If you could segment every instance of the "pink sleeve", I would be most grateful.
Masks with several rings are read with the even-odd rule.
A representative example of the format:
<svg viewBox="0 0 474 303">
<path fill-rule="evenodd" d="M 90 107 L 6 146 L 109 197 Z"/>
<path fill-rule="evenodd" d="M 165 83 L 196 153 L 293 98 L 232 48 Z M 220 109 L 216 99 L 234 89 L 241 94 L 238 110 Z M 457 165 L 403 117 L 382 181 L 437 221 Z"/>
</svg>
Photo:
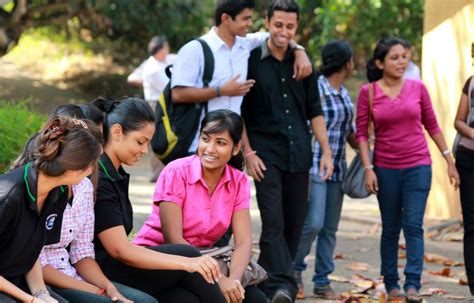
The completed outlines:
<svg viewBox="0 0 474 303">
<path fill-rule="evenodd" d="M 49 264 L 49 261 L 47 255 L 46 249 L 43 247 L 40 254 L 39 259 L 42 267 L 44 267 Z"/>
<path fill-rule="evenodd" d="M 72 265 L 83 259 L 88 258 L 95 258 L 94 246 L 92 242 L 94 235 L 94 211 L 93 190 L 92 183 L 87 180 L 89 182 L 83 182 L 81 190 L 74 198 L 80 207 L 81 211 L 81 215 L 84 219 L 81 229 L 70 245 L 70 258 Z"/>
<path fill-rule="evenodd" d="M 161 201 L 172 202 L 182 207 L 186 196 L 186 187 L 185 180 L 182 173 L 178 167 L 168 167 L 170 166 L 164 168 L 160 174 L 155 186 L 154 201 L 157 206 Z"/>
<path fill-rule="evenodd" d="M 241 179 L 240 180 L 237 190 L 236 200 L 234 205 L 233 212 L 235 212 L 242 209 L 249 209 L 250 207 L 250 185 L 248 181 L 247 175 L 243 175 Z"/>
<path fill-rule="evenodd" d="M 422 122 L 425 128 L 431 136 L 435 135 L 441 132 L 441 130 L 439 127 L 434 110 L 433 109 L 431 99 L 429 94 L 424 84 L 420 81 L 419 81 L 421 93 L 421 98 Z"/>
<path fill-rule="evenodd" d="M 361 87 L 359 94 L 357 104 L 356 127 L 356 138 L 358 142 L 368 142 L 368 119 L 370 110 L 369 106 L 368 95 L 368 88 L 367 83 Z"/>
</svg>

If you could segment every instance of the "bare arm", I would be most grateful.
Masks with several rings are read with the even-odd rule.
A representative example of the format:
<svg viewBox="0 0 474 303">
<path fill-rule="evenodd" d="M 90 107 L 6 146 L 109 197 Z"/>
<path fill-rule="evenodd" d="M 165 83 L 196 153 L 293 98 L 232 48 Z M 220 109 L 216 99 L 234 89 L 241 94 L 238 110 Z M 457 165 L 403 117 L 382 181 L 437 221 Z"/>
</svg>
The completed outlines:
<svg viewBox="0 0 474 303">
<path fill-rule="evenodd" d="M 246 169 L 248 174 L 257 181 L 260 182 L 264 177 L 264 172 L 267 170 L 264 163 L 254 150 L 253 150 L 249 141 L 248 134 L 245 125 L 244 126 L 242 139 L 243 145 L 243 153 L 246 163 Z"/>
<path fill-rule="evenodd" d="M 466 122 L 469 111 L 469 106 L 468 97 L 464 92 L 461 96 L 457 111 L 457 112 L 454 125 L 455 129 L 463 136 L 470 139 L 474 139 L 474 128 L 470 127 Z"/>
<path fill-rule="evenodd" d="M 49 265 L 47 265 L 42 268 L 45 282 L 49 285 L 59 288 L 64 288 L 80 290 L 86 292 L 93 293 L 97 293 L 99 290 L 99 288 L 91 284 L 84 281 L 77 280 L 67 275 L 53 267 Z"/>
<path fill-rule="evenodd" d="M 32 268 L 29 272 L 25 274 L 25 279 L 31 293 L 39 298 L 45 302 L 50 303 L 57 303 L 57 300 L 50 296 L 49 292 L 47 290 L 45 283 L 43 279 L 41 264 L 39 258 L 37 260 Z M 39 292 L 43 292 L 39 295 L 34 294 Z"/>
<path fill-rule="evenodd" d="M 74 266 L 83 279 L 89 283 L 96 288 L 95 293 L 100 289 L 104 289 L 107 296 L 113 301 L 118 300 L 122 302 L 127 303 L 132 302 L 121 295 L 115 286 L 104 274 L 95 260 L 89 257 L 87 257 L 78 261 Z"/>
<path fill-rule="evenodd" d="M 320 164 L 319 173 L 320 177 L 324 180 L 326 180 L 331 177 L 334 169 L 332 157 L 332 153 L 329 146 L 327 131 L 325 119 L 323 115 L 319 115 L 311 119 L 311 125 L 313 133 L 321 148 L 323 153 Z"/>
<path fill-rule="evenodd" d="M 133 244 L 128 241 L 124 227 L 121 225 L 103 231 L 97 235 L 108 253 L 114 258 L 130 266 L 143 269 L 179 270 L 183 270 L 189 272 L 199 272 L 209 283 L 213 283 L 219 279 L 220 273 L 217 262 L 211 258 L 206 256 L 191 258 L 161 253 L 142 247 Z"/>
<path fill-rule="evenodd" d="M 347 141 L 349 145 L 350 145 L 352 149 L 357 150 L 359 149 L 359 145 L 356 139 L 355 134 L 356 133 L 352 133 L 347 136 Z"/>
<path fill-rule="evenodd" d="M 448 154 L 443 154 L 448 166 L 448 175 L 451 183 L 454 187 L 456 190 L 459 186 L 460 182 L 460 178 L 452 157 L 450 153 L 446 153 Z M 439 133 L 436 134 L 431 136 L 431 137 L 437 146 L 441 153 L 442 152 L 449 151 L 443 135 L 440 131 Z"/>
<path fill-rule="evenodd" d="M 160 208 L 160 219 L 163 232 L 166 243 L 181 244 L 185 244 L 190 245 L 188 241 L 185 240 L 183 236 L 182 215 L 182 210 L 179 206 L 174 203 L 170 202 L 161 202 L 159 206 Z"/>
<path fill-rule="evenodd" d="M 20 289 L 10 282 L 1 276 L 0 277 L 0 292 L 8 295 L 22 302 L 27 302 L 38 303 L 43 302 Z"/>
</svg>

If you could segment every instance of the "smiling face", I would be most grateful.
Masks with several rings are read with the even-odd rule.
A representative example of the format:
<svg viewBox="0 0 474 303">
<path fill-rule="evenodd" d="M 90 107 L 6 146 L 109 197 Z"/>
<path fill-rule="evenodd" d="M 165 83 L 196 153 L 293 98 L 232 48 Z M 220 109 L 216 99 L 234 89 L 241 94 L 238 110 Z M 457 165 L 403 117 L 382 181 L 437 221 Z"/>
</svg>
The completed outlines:
<svg viewBox="0 0 474 303">
<path fill-rule="evenodd" d="M 236 144 L 235 145 L 228 131 L 219 132 L 210 134 L 206 133 L 206 129 L 204 129 L 200 136 L 199 140 L 198 149 L 198 156 L 200 157 L 203 168 L 210 171 L 220 170 L 224 168 L 231 158 L 239 152 L 242 143 Z"/>
<path fill-rule="evenodd" d="M 407 52 L 403 45 L 397 44 L 392 46 L 382 62 L 380 60 L 376 60 L 376 64 L 379 69 L 383 70 L 384 76 L 387 76 L 391 78 L 402 78 L 405 72 L 408 62 Z"/>
<path fill-rule="evenodd" d="M 124 135 L 121 125 L 115 123 L 110 130 L 111 139 L 110 144 L 111 149 L 115 155 L 115 157 L 120 163 L 132 166 L 144 155 L 148 152 L 148 144 L 152 137 L 155 130 L 154 124 L 150 123 L 145 123 L 142 127 L 137 130 L 128 132 Z"/>
<path fill-rule="evenodd" d="M 270 35 L 270 39 L 269 40 L 272 47 L 279 49 L 284 49 L 288 48 L 290 41 L 295 37 L 298 26 L 298 17 L 297 13 L 293 12 L 289 12 L 277 10 L 272 15 L 271 19 L 266 18 L 265 23 Z"/>
<path fill-rule="evenodd" d="M 222 22 L 229 30 L 232 35 L 236 36 L 245 37 L 253 23 L 252 18 L 253 10 L 249 8 L 244 8 L 240 13 L 236 15 L 234 19 L 229 15 L 223 14 L 222 18 Z"/>
</svg>

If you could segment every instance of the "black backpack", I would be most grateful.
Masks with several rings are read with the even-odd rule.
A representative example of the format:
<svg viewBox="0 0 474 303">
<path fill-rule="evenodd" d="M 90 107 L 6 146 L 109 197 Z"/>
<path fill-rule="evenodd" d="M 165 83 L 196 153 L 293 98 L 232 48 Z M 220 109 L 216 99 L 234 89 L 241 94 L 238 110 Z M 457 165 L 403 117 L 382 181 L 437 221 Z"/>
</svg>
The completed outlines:
<svg viewBox="0 0 474 303">
<path fill-rule="evenodd" d="M 151 147 L 158 158 L 165 164 L 177 159 L 188 155 L 188 150 L 192 142 L 199 127 L 201 113 L 203 108 L 207 114 L 207 102 L 199 103 L 178 103 L 176 104 L 172 102 L 171 85 L 171 79 L 161 94 L 157 104 L 155 113 L 156 117 L 156 129 L 151 141 Z M 214 58 L 212 52 L 207 43 L 203 39 L 196 39 L 201 45 L 203 50 L 204 56 L 203 87 L 208 87 L 213 75 L 214 67 Z M 168 76 L 171 76 L 168 66 L 167 71 Z"/>
</svg>

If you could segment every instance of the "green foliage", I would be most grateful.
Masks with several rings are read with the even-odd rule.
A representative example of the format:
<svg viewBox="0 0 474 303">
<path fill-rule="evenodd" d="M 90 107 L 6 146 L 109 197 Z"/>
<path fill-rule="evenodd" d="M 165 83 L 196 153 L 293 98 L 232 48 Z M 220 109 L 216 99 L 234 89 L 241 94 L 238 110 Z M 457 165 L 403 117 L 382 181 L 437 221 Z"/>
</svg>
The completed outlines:
<svg viewBox="0 0 474 303">
<path fill-rule="evenodd" d="M 45 117 L 28 109 L 27 101 L 23 101 L 16 103 L 12 102 L 0 101 L 0 174 L 7 170 L 12 161 L 20 154 L 29 138 L 40 129 L 45 120 Z"/>
</svg>

